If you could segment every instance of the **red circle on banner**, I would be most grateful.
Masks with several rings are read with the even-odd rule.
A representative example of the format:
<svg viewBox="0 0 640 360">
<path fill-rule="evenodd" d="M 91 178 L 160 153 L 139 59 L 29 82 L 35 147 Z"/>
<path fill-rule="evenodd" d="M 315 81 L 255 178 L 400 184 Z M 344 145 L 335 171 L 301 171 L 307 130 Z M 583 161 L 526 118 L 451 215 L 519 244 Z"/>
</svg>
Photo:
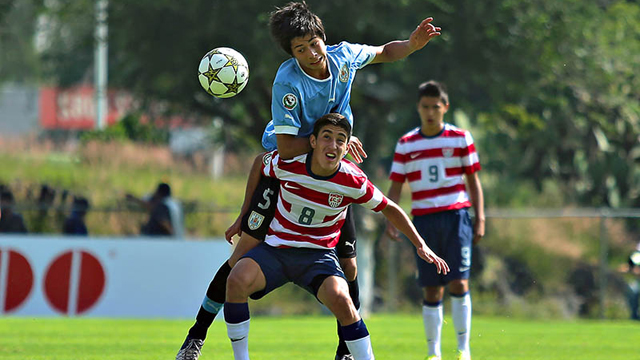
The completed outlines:
<svg viewBox="0 0 640 360">
<path fill-rule="evenodd" d="M 5 258 L 8 262 L 8 266 L 4 265 L 8 272 L 5 274 L 0 273 L 0 277 L 6 278 L 4 297 L 4 306 L 3 311 L 6 313 L 13 311 L 25 302 L 33 287 L 33 272 L 29 261 L 21 254 L 13 250 L 0 250 L 0 270 L 3 269 L 2 259 Z M 3 251 L 7 253 L 8 256 L 3 257 Z"/>
<path fill-rule="evenodd" d="M 45 273 L 44 282 L 44 293 L 46 298 L 54 309 L 65 314 L 71 315 L 84 313 L 96 304 L 104 290 L 105 284 L 105 272 L 99 260 L 91 254 L 85 251 L 68 251 L 55 258 L 49 266 Z M 75 299 L 70 298 L 74 291 L 76 295 Z M 75 303 L 75 309 L 72 308 Z"/>
</svg>

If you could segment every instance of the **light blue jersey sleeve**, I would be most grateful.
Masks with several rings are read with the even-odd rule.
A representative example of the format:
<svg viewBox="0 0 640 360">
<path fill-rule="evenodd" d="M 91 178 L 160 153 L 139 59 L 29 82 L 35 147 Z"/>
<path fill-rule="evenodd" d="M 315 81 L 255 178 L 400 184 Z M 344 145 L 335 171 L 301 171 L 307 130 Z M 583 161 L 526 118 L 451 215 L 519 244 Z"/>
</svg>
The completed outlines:
<svg viewBox="0 0 640 360">
<path fill-rule="evenodd" d="M 347 43 L 348 42 L 344 42 L 339 45 L 345 47 L 343 48 L 348 49 L 349 55 L 351 58 L 351 65 L 357 69 L 362 69 L 373 61 L 377 54 L 377 47 L 368 45 Z"/>
<path fill-rule="evenodd" d="M 297 91 L 291 87 L 283 84 L 275 83 L 272 89 L 272 103 L 271 107 L 272 115 L 272 120 L 268 123 L 262 138 L 262 145 L 268 151 L 277 149 L 276 134 L 287 134 L 297 136 L 301 126 L 299 96 Z"/>
<path fill-rule="evenodd" d="M 272 117 L 276 134 L 298 135 L 299 130 L 302 124 L 300 99 L 304 97 L 300 95 L 300 90 L 287 82 L 275 82 L 272 88 L 272 103 L 271 105 Z"/>
</svg>

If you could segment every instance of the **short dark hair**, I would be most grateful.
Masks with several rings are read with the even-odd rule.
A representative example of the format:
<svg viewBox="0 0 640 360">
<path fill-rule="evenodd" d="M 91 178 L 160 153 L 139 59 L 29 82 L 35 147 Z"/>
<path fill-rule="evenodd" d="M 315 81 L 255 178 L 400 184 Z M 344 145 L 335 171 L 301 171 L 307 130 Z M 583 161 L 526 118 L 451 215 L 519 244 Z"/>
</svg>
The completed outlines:
<svg viewBox="0 0 640 360">
<path fill-rule="evenodd" d="M 160 183 L 157 188 L 156 190 L 156 194 L 160 197 L 162 198 L 171 196 L 171 190 L 170 186 L 166 183 Z"/>
<path fill-rule="evenodd" d="M 0 199 L 2 202 L 6 202 L 8 204 L 12 204 L 14 201 L 14 196 L 12 192 L 7 188 L 3 189 L 0 194 Z"/>
<path fill-rule="evenodd" d="M 72 210 L 79 212 L 85 212 L 89 210 L 90 206 L 88 199 L 84 197 L 80 196 L 78 197 L 74 197 L 72 205 Z"/>
<path fill-rule="evenodd" d="M 325 126 L 330 125 L 336 126 L 341 128 L 345 130 L 347 134 L 347 139 L 350 138 L 351 134 L 352 127 L 348 119 L 344 116 L 338 113 L 330 113 L 323 116 L 317 120 L 314 124 L 313 135 L 317 138 L 321 129 Z"/>
<path fill-rule="evenodd" d="M 291 46 L 291 41 L 297 37 L 302 37 L 309 34 L 315 35 L 325 40 L 325 31 L 321 20 L 318 16 L 311 12 L 305 1 L 300 2 L 291 2 L 287 4 L 282 8 L 278 8 L 270 14 L 269 25 L 271 35 L 284 51 L 293 56 Z"/>
<path fill-rule="evenodd" d="M 446 87 L 443 83 L 437 82 L 439 81 L 430 80 L 419 85 L 418 92 L 418 100 L 423 97 L 437 97 L 441 100 L 444 105 L 449 105 L 449 100 L 448 93 Z"/>
</svg>

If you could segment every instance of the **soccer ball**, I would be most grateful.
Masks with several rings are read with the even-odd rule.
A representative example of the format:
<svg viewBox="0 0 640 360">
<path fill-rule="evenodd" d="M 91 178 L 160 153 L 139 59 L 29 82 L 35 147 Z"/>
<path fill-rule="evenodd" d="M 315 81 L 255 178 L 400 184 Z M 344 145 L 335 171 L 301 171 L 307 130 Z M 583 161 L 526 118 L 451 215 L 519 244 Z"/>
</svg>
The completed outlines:
<svg viewBox="0 0 640 360">
<path fill-rule="evenodd" d="M 226 47 L 219 47 L 208 52 L 201 60 L 198 69 L 198 79 L 204 90 L 214 97 L 223 98 L 229 98 L 234 96 L 241 92 L 247 84 L 249 75 L 249 70 L 248 65 L 245 59 L 240 53 L 233 49 Z"/>
</svg>

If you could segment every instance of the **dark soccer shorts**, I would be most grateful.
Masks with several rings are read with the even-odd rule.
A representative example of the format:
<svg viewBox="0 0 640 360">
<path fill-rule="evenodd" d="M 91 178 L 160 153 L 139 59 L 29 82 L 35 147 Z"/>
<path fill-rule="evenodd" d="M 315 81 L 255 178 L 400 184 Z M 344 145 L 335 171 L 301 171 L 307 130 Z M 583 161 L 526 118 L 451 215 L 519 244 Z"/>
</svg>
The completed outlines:
<svg viewBox="0 0 640 360">
<path fill-rule="evenodd" d="M 412 220 L 418 232 L 424 239 L 426 243 L 435 253 L 446 261 L 451 271 L 446 275 L 438 274 L 436 267 L 415 255 L 418 272 L 418 283 L 421 287 L 432 286 L 444 286 L 452 280 L 468 279 L 470 274 L 473 236 L 473 227 L 467 209 L 459 209 L 418 216 Z"/>
<path fill-rule="evenodd" d="M 330 276 L 338 276 L 346 280 L 345 276 L 340 267 L 338 259 L 334 251 L 321 249 L 299 248 L 277 248 L 262 242 L 241 258 L 251 258 L 259 265 L 266 279 L 266 284 L 265 288 L 251 295 L 251 299 L 258 300 L 270 292 L 290 282 L 294 283 L 315 296 L 320 284 L 316 279 L 323 279 Z"/>
<path fill-rule="evenodd" d="M 280 186 L 280 182 L 278 179 L 269 177 L 263 175 L 260 180 L 252 197 L 249 210 L 243 217 L 242 222 L 242 231 L 263 242 L 268 232 L 269 226 L 275 214 Z M 351 258 L 356 257 L 356 231 L 355 222 L 351 207 L 349 207 L 347 211 L 345 222 L 341 229 L 341 235 L 336 250 L 339 258 Z"/>
</svg>

